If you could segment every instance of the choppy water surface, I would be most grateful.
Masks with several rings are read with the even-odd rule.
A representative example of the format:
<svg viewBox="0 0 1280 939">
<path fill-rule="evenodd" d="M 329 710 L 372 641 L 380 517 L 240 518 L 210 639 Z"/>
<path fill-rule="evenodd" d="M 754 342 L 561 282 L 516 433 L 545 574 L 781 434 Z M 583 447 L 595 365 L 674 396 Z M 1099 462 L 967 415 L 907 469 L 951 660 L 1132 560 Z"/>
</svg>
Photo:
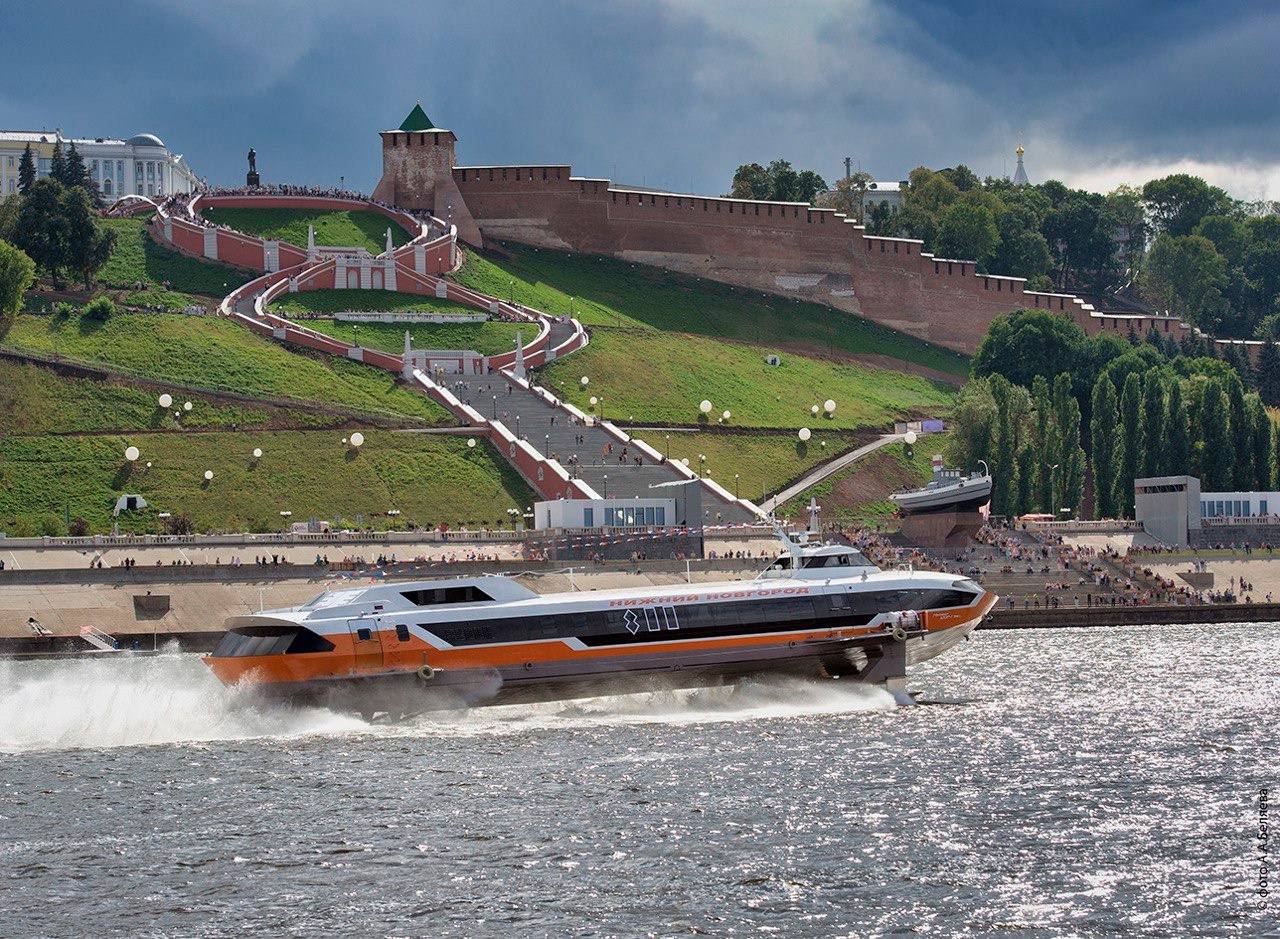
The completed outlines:
<svg viewBox="0 0 1280 939">
<path fill-rule="evenodd" d="M 256 707 L 217 686 L 194 656 L 87 663 L 0 665 L 0 934 L 222 936 L 250 929 L 266 935 L 430 936 L 909 935 L 946 936 L 1254 936 L 1277 929 L 1276 908 L 1256 910 L 1257 788 L 1280 783 L 1280 626 L 1228 626 L 988 633 L 913 672 L 911 687 L 954 704 L 899 709 L 881 692 L 818 682 L 754 683 L 739 693 L 686 692 L 432 716 L 391 728 L 321 711 Z"/>
</svg>

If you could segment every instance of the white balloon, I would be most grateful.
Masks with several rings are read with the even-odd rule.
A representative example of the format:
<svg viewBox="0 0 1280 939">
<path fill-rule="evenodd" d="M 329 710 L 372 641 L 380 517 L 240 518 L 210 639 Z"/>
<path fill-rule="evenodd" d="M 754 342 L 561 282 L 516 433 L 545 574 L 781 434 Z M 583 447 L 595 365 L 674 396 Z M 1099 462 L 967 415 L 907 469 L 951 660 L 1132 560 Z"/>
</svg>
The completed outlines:
<svg viewBox="0 0 1280 939">
<path fill-rule="evenodd" d="M 211 481 L 214 476 L 213 471 L 209 470 L 205 470 L 204 477 L 206 481 Z"/>
<path fill-rule="evenodd" d="M 183 410 L 188 412 L 192 410 L 193 406 L 192 401 L 186 401 L 183 406 Z"/>
<path fill-rule="evenodd" d="M 904 442 L 908 445 L 914 445 L 917 440 L 917 436 L 914 431 L 908 431 L 904 436 Z"/>
<path fill-rule="evenodd" d="M 591 405 L 594 406 L 598 404 L 598 399 L 596 396 L 592 396 L 589 400 Z"/>
<path fill-rule="evenodd" d="M 135 446 L 128 446 L 125 451 L 125 459 L 130 462 L 136 461 L 140 455 L 139 449 Z"/>
<path fill-rule="evenodd" d="M 173 401 L 172 396 L 167 393 L 159 395 L 158 402 L 160 407 L 168 409 L 172 405 Z"/>
<path fill-rule="evenodd" d="M 584 387 L 589 384 L 589 380 L 588 376 L 583 376 L 581 379 L 581 383 Z"/>
<path fill-rule="evenodd" d="M 357 432 L 350 435 L 350 441 L 351 445 L 358 448 L 364 444 L 364 438 L 363 433 Z"/>
<path fill-rule="evenodd" d="M 728 410 L 724 410 L 722 416 L 724 420 L 730 419 L 732 413 Z"/>
<path fill-rule="evenodd" d="M 341 441 L 342 444 L 345 445 L 348 443 L 348 438 L 344 437 Z"/>
<path fill-rule="evenodd" d="M 820 409 L 819 405 L 816 404 L 811 407 L 811 411 L 814 415 L 818 414 Z"/>
<path fill-rule="evenodd" d="M 151 468 L 152 464 L 149 460 L 146 464 L 147 469 Z"/>
<path fill-rule="evenodd" d="M 476 446 L 476 442 L 475 438 L 469 438 L 467 442 L 468 448 L 473 448 Z"/>
<path fill-rule="evenodd" d="M 709 413 L 712 409 L 712 403 L 708 400 L 703 400 L 700 404 L 700 410 L 704 413 Z"/>
<path fill-rule="evenodd" d="M 263 453 L 262 448 L 255 448 L 253 451 L 253 457 L 256 459 L 261 457 Z"/>
<path fill-rule="evenodd" d="M 687 458 L 682 458 L 681 460 L 681 464 L 686 467 L 689 465 L 689 459 Z"/>
<path fill-rule="evenodd" d="M 798 433 L 798 436 L 801 441 L 808 441 L 811 436 L 811 432 L 809 428 L 801 428 Z"/>
<path fill-rule="evenodd" d="M 836 406 L 836 402 L 832 399 L 827 399 L 824 403 L 824 408 L 826 412 L 830 413 L 834 411 Z"/>
</svg>

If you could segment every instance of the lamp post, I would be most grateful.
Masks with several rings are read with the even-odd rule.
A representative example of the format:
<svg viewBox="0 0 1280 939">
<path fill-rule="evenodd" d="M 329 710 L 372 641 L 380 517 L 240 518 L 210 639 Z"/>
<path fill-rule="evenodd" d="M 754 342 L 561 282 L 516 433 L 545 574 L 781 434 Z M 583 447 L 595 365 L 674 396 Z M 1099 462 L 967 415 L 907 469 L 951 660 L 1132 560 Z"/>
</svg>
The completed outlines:
<svg viewBox="0 0 1280 939">
<path fill-rule="evenodd" d="M 608 475 L 604 473 L 603 478 L 603 494 L 604 498 L 608 499 Z"/>
<path fill-rule="evenodd" d="M 705 455 L 699 454 L 698 458 L 699 462 L 699 476 L 705 476 L 705 465 L 706 459 Z"/>
<path fill-rule="evenodd" d="M 492 399 L 492 418 L 496 421 L 496 406 L 497 396 L 493 394 Z"/>
<path fill-rule="evenodd" d="M 358 333 L 358 324 L 353 323 L 353 343 L 356 348 L 359 348 Z"/>
<path fill-rule="evenodd" d="M 510 303 L 514 306 L 514 288 L 515 284 L 514 280 L 509 280 L 510 298 Z"/>
<path fill-rule="evenodd" d="M 739 481 L 740 477 L 738 473 L 734 473 L 735 489 L 735 499 L 739 499 Z"/>
<path fill-rule="evenodd" d="M 549 433 L 544 436 L 544 456 L 549 458 Z"/>
<path fill-rule="evenodd" d="M 604 409 L 605 399 L 603 394 L 598 396 L 599 400 L 599 417 L 602 422 L 605 420 L 605 416 Z"/>
<path fill-rule="evenodd" d="M 669 461 L 669 452 L 670 434 L 665 434 L 665 443 L 664 458 Z"/>
<path fill-rule="evenodd" d="M 517 413 L 515 417 L 516 429 L 516 435 L 517 439 L 520 439 L 520 415 Z"/>
</svg>

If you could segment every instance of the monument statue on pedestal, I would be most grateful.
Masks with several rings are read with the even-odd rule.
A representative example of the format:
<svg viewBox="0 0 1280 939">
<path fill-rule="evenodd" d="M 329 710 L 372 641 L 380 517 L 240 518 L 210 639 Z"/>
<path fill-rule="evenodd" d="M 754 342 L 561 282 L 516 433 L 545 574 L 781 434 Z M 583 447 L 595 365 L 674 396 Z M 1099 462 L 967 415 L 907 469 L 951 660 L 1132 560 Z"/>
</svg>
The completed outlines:
<svg viewBox="0 0 1280 939">
<path fill-rule="evenodd" d="M 260 184 L 260 178 L 256 168 L 256 153 L 255 149 L 251 147 L 248 152 L 247 158 L 249 166 L 249 170 L 246 176 L 246 184 L 250 187 L 258 187 Z"/>
</svg>

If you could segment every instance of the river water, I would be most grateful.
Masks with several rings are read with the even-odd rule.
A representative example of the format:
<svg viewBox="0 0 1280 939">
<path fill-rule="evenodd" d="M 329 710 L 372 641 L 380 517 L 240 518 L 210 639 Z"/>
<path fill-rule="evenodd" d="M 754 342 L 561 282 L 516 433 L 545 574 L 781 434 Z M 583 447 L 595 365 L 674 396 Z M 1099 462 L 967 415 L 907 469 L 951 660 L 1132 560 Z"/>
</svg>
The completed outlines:
<svg viewBox="0 0 1280 939">
<path fill-rule="evenodd" d="M 898 708 L 884 692 L 827 682 L 759 682 L 737 691 L 676 692 L 430 716 L 390 728 L 323 711 L 260 706 L 214 683 L 196 656 L 0 665 L 0 934 L 7 936 L 221 936 L 243 932 L 313 936 L 1257 936 L 1277 933 L 1276 903 L 1258 909 L 1258 789 L 1280 780 L 1280 626 L 1262 625 L 987 632 L 912 673 L 910 686 L 943 703 Z"/>
</svg>

